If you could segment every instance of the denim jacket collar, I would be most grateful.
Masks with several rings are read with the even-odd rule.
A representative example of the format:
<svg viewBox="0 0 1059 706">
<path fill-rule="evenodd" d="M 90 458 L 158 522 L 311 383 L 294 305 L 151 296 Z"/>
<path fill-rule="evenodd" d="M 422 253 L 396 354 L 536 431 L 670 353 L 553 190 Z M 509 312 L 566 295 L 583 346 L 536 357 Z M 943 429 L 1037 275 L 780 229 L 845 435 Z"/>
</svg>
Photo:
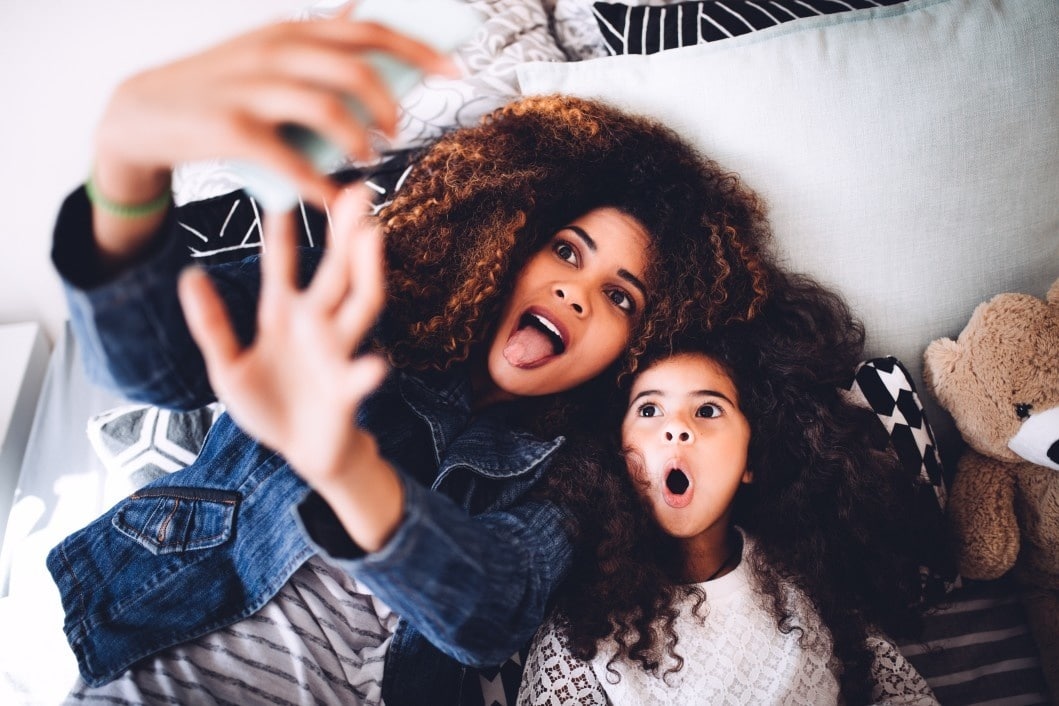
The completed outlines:
<svg viewBox="0 0 1059 706">
<path fill-rule="evenodd" d="M 565 440 L 562 436 L 549 440 L 542 440 L 525 431 L 513 428 L 500 412 L 471 416 L 471 382 L 465 371 L 458 371 L 462 374 L 442 373 L 398 373 L 398 384 L 401 395 L 412 411 L 427 424 L 431 432 L 435 459 L 438 464 L 438 471 L 434 484 L 435 489 L 455 468 L 466 468 L 485 478 L 502 479 L 532 473 L 550 458 Z"/>
</svg>

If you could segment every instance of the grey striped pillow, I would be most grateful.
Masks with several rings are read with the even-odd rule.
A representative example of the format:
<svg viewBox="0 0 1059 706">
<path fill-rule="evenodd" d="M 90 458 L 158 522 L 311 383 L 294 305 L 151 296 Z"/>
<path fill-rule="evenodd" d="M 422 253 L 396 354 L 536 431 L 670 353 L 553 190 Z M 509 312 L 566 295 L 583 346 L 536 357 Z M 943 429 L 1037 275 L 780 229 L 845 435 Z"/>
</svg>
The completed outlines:
<svg viewBox="0 0 1059 706">
<path fill-rule="evenodd" d="M 634 6 L 618 3 L 596 2 L 593 6 L 593 13 L 611 55 L 634 54 L 651 54 L 659 51 L 726 39 L 803 18 L 899 4 L 908 0 L 701 0 L 658 6 Z"/>
</svg>

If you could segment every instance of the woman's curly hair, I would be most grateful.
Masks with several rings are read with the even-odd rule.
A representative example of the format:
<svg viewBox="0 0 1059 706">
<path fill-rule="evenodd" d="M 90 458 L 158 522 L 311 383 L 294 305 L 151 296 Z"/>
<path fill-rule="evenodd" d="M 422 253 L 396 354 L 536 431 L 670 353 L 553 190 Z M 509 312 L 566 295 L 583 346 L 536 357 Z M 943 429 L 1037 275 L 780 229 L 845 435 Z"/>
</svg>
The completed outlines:
<svg viewBox="0 0 1059 706">
<path fill-rule="evenodd" d="M 652 236 L 647 305 L 626 357 L 615 368 L 631 370 L 646 341 L 678 331 L 693 321 L 711 326 L 750 318 L 763 299 L 768 269 L 766 251 L 769 234 L 761 202 L 737 180 L 658 122 L 628 114 L 600 102 L 561 96 L 525 98 L 498 109 L 476 127 L 461 129 L 442 137 L 420 158 L 390 204 L 379 213 L 387 237 L 388 303 L 380 329 L 390 361 L 400 367 L 444 369 L 469 357 L 476 346 L 485 341 L 523 265 L 564 225 L 594 208 L 613 206 L 639 220 Z"/>
<path fill-rule="evenodd" d="M 872 412 L 853 403 L 843 394 L 862 355 L 863 329 L 840 298 L 807 278 L 775 272 L 769 285 L 771 297 L 753 321 L 686 335 L 648 348 L 641 357 L 640 370 L 677 352 L 702 352 L 726 368 L 736 385 L 740 407 L 752 426 L 747 460 L 755 480 L 737 493 L 731 520 L 756 539 L 757 550 L 749 566 L 758 579 L 780 631 L 791 631 L 791 607 L 786 604 L 784 586 L 794 585 L 808 597 L 832 635 L 835 655 L 843 667 L 839 679 L 845 704 L 867 703 L 870 699 L 872 655 L 865 642 L 869 630 L 881 629 L 897 636 L 913 633 L 918 624 L 918 604 L 933 588 L 921 579 L 916 543 L 924 541 L 911 517 L 917 480 L 902 470 Z M 616 643 L 618 656 L 660 676 L 682 667 L 674 625 L 679 600 L 692 595 L 697 611 L 706 603 L 704 592 L 684 583 L 681 544 L 661 530 L 628 476 L 618 437 L 593 445 L 589 439 L 549 475 L 550 492 L 576 511 L 580 553 L 557 600 L 557 617 L 576 657 L 591 660 L 603 639 Z M 616 430 L 627 401 L 628 384 L 609 421 Z"/>
</svg>

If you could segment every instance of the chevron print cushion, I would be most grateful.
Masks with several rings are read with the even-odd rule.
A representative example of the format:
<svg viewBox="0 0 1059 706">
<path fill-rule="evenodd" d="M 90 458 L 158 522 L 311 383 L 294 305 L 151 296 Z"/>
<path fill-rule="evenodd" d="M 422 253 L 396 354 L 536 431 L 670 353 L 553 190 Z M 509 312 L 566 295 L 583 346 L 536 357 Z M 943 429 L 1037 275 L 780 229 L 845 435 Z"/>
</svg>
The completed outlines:
<svg viewBox="0 0 1059 706">
<path fill-rule="evenodd" d="M 90 419 L 87 425 L 87 433 L 93 448 L 111 477 L 111 481 L 128 486 L 130 492 L 157 478 L 184 468 L 197 457 L 209 429 L 222 409 L 218 403 L 188 412 L 177 412 L 144 405 L 129 405 L 107 411 Z"/>
<path fill-rule="evenodd" d="M 911 375 L 899 360 L 891 356 L 868 360 L 858 365 L 847 393 L 853 401 L 873 411 L 887 435 L 889 446 L 899 460 L 908 478 L 917 480 L 914 515 L 918 535 L 923 538 L 918 547 L 928 593 L 928 600 L 935 602 L 958 585 L 957 572 L 946 541 L 944 511 L 946 496 L 946 483 L 934 435 Z"/>
<path fill-rule="evenodd" d="M 665 50 L 722 40 L 803 18 L 898 4 L 907 0 L 705 0 L 657 6 L 632 6 L 620 3 L 595 2 L 592 11 L 611 55 L 650 54 Z"/>
</svg>

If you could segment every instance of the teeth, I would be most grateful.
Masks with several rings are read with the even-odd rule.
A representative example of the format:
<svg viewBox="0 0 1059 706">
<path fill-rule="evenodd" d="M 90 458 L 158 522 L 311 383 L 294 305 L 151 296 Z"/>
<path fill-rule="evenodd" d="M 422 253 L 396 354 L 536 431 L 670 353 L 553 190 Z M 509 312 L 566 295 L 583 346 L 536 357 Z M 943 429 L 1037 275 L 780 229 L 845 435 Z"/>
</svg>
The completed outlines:
<svg viewBox="0 0 1059 706">
<path fill-rule="evenodd" d="M 555 325 L 547 319 L 537 314 L 531 314 L 534 318 L 538 322 L 558 339 L 562 341 L 562 337 L 559 331 Z"/>
</svg>

